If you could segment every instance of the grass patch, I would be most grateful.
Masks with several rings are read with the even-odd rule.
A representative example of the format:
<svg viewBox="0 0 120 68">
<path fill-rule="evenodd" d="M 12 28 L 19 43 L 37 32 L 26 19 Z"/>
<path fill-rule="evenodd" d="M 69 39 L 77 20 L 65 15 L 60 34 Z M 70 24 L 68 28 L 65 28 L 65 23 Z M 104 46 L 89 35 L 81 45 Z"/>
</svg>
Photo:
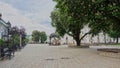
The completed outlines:
<svg viewBox="0 0 120 68">
<path fill-rule="evenodd" d="M 113 44 L 110 45 L 113 45 L 120 46 L 120 43 L 116 44 L 117 43 Z"/>
<path fill-rule="evenodd" d="M 89 48 L 89 46 L 69 46 L 67 47 L 76 48 Z"/>
</svg>

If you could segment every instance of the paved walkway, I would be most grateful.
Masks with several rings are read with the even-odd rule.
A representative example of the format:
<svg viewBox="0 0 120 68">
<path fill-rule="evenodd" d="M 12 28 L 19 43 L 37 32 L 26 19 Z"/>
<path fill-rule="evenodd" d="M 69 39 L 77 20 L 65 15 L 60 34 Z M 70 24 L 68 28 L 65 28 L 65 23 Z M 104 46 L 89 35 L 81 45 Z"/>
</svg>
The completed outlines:
<svg viewBox="0 0 120 68">
<path fill-rule="evenodd" d="M 18 52 L 16 52 L 15 57 L 10 60 L 6 60 L 0 61 L 0 68 L 120 68 L 120 59 L 112 58 L 107 57 L 103 56 L 97 54 L 97 51 L 85 48 L 71 48 L 64 46 L 56 46 L 40 45 L 30 44 L 25 47 L 25 48 Z"/>
<path fill-rule="evenodd" d="M 114 45 L 105 46 L 107 45 L 102 45 L 100 46 L 90 46 L 90 48 L 99 49 L 109 48 L 109 49 L 113 48 L 111 49 L 120 49 L 120 46 L 116 45 L 118 46 Z"/>
</svg>

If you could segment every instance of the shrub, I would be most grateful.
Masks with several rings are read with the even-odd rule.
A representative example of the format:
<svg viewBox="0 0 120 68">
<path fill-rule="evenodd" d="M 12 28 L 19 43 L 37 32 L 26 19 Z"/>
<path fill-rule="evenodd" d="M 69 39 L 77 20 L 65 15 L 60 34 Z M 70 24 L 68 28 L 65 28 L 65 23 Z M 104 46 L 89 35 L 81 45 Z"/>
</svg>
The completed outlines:
<svg viewBox="0 0 120 68">
<path fill-rule="evenodd" d="M 4 46 L 5 42 L 4 40 L 0 39 L 0 46 Z"/>
</svg>

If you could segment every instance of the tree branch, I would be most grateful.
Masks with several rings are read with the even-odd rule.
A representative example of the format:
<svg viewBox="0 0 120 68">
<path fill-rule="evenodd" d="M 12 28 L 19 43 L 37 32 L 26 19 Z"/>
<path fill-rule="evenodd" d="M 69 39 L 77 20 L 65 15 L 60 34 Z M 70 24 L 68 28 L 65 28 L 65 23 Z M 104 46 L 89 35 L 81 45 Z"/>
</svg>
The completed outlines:
<svg viewBox="0 0 120 68">
<path fill-rule="evenodd" d="M 92 32 L 88 32 L 84 34 L 80 39 L 81 40 L 87 35 L 91 33 Z"/>
<path fill-rule="evenodd" d="M 110 15 L 110 18 L 118 22 L 120 22 L 120 18 Z"/>
</svg>

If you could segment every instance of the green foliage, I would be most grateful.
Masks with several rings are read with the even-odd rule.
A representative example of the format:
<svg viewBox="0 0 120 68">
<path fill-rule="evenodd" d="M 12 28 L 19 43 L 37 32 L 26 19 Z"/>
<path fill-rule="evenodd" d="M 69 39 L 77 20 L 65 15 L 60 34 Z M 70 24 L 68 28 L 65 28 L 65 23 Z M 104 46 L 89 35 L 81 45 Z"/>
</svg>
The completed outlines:
<svg viewBox="0 0 120 68">
<path fill-rule="evenodd" d="M 4 40 L 0 39 L 0 46 L 4 46 L 5 42 Z"/>
<path fill-rule="evenodd" d="M 115 22 L 112 26 L 111 24 L 109 31 L 107 32 L 110 37 L 115 38 L 116 38 L 116 42 L 117 44 L 120 36 L 120 29 L 119 24 L 115 24 Z"/>
<path fill-rule="evenodd" d="M 47 40 L 47 36 L 45 32 L 44 31 L 40 32 L 41 31 L 34 30 L 32 33 L 32 37 L 33 41 L 37 42 L 41 41 L 41 43 L 43 43 Z"/>
<path fill-rule="evenodd" d="M 110 30 L 108 34 L 109 34 L 110 37 L 115 38 L 120 37 L 120 32 L 115 31 L 111 30 Z"/>
<path fill-rule="evenodd" d="M 110 33 L 111 33 L 112 30 L 112 34 L 118 35 L 116 33 L 120 32 L 118 29 L 119 29 L 120 23 L 119 25 L 120 21 L 120 8 L 119 10 L 120 6 L 120 1 L 116 0 L 94 0 L 93 2 L 92 0 L 91 8 L 89 8 L 91 12 L 90 11 L 89 18 L 90 22 L 89 25 L 90 29 L 91 27 L 91 32 L 93 35 L 97 35 L 99 32 Z"/>
<path fill-rule="evenodd" d="M 41 32 L 40 33 L 40 37 L 41 43 L 43 43 L 47 40 L 47 36 L 45 32 L 43 31 Z"/>
<path fill-rule="evenodd" d="M 15 45 L 19 45 L 20 43 L 20 37 L 16 35 L 14 38 L 14 43 Z"/>
<path fill-rule="evenodd" d="M 79 45 L 81 44 L 79 42 L 88 34 L 83 35 L 83 38 L 82 36 L 80 40 L 80 37 L 81 31 L 84 27 L 84 26 L 88 24 L 88 15 L 89 11 L 90 10 L 86 9 L 90 7 L 90 2 L 92 1 L 88 0 L 74 0 L 76 1 L 72 0 L 53 0 L 57 3 L 56 8 L 51 14 L 52 24 L 55 28 L 56 26 L 56 32 L 58 32 L 60 36 L 64 36 L 66 33 L 71 36 L 76 40 L 78 46 Z"/>
<path fill-rule="evenodd" d="M 56 30 L 56 32 L 58 32 L 60 36 L 64 36 L 65 33 L 69 31 L 69 27 L 68 29 L 69 25 L 69 23 L 67 23 L 66 19 L 67 21 L 67 16 L 64 15 L 64 16 L 60 14 L 58 10 L 56 10 L 51 13 L 52 22 L 52 26 L 57 27 Z"/>
<path fill-rule="evenodd" d="M 13 35 L 11 39 L 9 41 L 9 46 L 7 47 L 11 48 L 20 44 L 20 36 L 16 34 L 17 35 Z"/>
<path fill-rule="evenodd" d="M 17 46 L 15 45 L 14 44 L 13 42 L 15 41 L 12 39 L 10 39 L 9 42 L 9 46 L 7 47 L 12 48 L 14 46 Z"/>
<path fill-rule="evenodd" d="M 29 39 L 25 38 L 23 41 L 26 43 L 30 42 L 29 41 Z"/>
<path fill-rule="evenodd" d="M 51 14 L 52 24 L 55 28 L 56 26 L 56 32 L 60 33 L 59 34 L 59 35 L 64 36 L 65 33 L 66 35 L 66 33 L 71 36 L 76 40 L 78 46 L 79 45 L 78 41 L 79 43 L 85 36 L 86 35 L 90 33 L 94 36 L 101 32 L 107 33 L 111 34 L 111 30 L 112 32 L 112 36 L 114 35 L 118 37 L 120 30 L 120 26 L 119 28 L 120 24 L 119 25 L 120 21 L 120 1 L 118 0 L 52 0 L 54 1 L 58 4 L 56 4 L 56 8 Z M 81 34 L 81 29 L 83 29 L 85 25 L 88 25 L 90 28 L 90 32 L 87 33 L 80 38 L 79 37 Z"/>
<path fill-rule="evenodd" d="M 32 33 L 32 40 L 35 42 L 39 42 L 40 36 L 40 32 L 36 30 L 35 29 Z"/>
</svg>

